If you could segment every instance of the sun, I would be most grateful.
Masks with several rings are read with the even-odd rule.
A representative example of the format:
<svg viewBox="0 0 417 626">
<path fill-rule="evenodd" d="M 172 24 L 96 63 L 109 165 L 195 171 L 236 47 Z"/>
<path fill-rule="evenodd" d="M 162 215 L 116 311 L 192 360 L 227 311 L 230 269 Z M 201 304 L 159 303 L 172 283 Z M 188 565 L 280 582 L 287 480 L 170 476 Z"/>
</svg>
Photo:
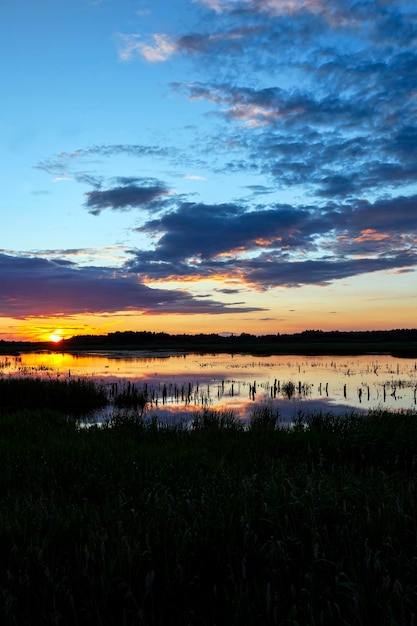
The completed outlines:
<svg viewBox="0 0 417 626">
<path fill-rule="evenodd" d="M 49 340 L 54 343 L 58 343 L 63 340 L 62 331 L 58 329 L 59 330 L 56 330 L 49 335 Z"/>
</svg>

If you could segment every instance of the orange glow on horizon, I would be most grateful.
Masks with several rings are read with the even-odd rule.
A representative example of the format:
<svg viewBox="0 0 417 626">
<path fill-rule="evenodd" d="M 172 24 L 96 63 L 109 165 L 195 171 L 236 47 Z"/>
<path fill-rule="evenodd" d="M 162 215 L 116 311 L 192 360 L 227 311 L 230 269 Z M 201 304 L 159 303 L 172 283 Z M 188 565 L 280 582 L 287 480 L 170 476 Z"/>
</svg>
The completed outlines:
<svg viewBox="0 0 417 626">
<path fill-rule="evenodd" d="M 54 343 L 58 343 L 62 341 L 63 340 L 62 331 L 58 330 L 56 331 L 55 331 L 49 335 L 49 340 Z"/>
<path fill-rule="evenodd" d="M 71 320 L 71 326 L 62 328 L 61 333 L 57 333 L 56 327 L 41 327 L 43 320 L 39 320 L 39 326 L 34 319 L 31 324 L 14 325 L 13 332 L 1 334 L 0 338 L 7 341 L 51 342 L 58 346 L 60 342 L 73 336 L 88 335 L 106 335 L 110 333 L 130 331 L 137 332 L 165 332 L 171 334 L 210 334 L 231 333 L 235 334 L 248 333 L 254 335 L 277 334 L 291 334 L 309 330 L 337 331 L 374 330 L 390 330 L 394 328 L 415 328 L 415 309 L 404 309 L 404 318 L 399 320 L 394 307 L 390 308 L 369 307 L 365 318 L 360 311 L 339 312 L 335 311 L 321 311 L 313 305 L 313 315 L 307 316 L 300 307 L 282 312 L 281 316 L 267 315 L 263 318 L 252 314 L 243 315 L 239 318 L 230 314 L 209 317 L 202 315 L 187 316 L 183 315 L 164 315 L 152 316 L 116 315 L 110 319 L 91 316 L 87 323 L 76 324 L 76 319 Z"/>
<path fill-rule="evenodd" d="M 416 328 L 416 295 L 409 285 L 409 270 L 396 274 L 387 271 L 372 274 L 372 280 L 367 277 L 353 277 L 328 285 L 308 285 L 297 289 L 279 288 L 266 291 L 253 289 L 243 291 L 241 281 L 234 279 L 221 283 L 213 277 L 199 284 L 195 281 L 165 283 L 164 287 L 171 290 L 187 288 L 196 297 L 222 299 L 226 305 L 224 311 L 199 313 L 187 312 L 167 313 L 161 308 L 157 313 L 133 310 L 104 313 L 61 316 L 29 317 L 22 319 L 0 316 L 0 339 L 8 341 L 53 342 L 59 345 L 60 341 L 79 335 L 105 335 L 116 332 L 165 332 L 171 334 L 195 334 L 248 333 L 254 335 L 294 334 L 305 330 L 342 331 L 391 330 L 397 328 Z"/>
</svg>

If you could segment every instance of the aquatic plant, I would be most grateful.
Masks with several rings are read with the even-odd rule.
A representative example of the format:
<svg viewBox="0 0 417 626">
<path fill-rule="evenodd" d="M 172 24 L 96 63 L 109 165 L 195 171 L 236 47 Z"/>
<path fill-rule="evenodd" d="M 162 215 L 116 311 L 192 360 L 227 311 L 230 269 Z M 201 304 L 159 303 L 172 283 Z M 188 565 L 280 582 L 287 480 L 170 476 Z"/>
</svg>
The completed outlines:
<svg viewBox="0 0 417 626">
<path fill-rule="evenodd" d="M 133 409 L 138 412 L 138 414 L 141 418 L 150 403 L 150 399 L 146 389 L 140 389 L 135 385 L 128 382 L 125 388 L 121 392 L 116 394 L 114 398 L 114 405 L 118 408 L 128 408 Z"/>
<path fill-rule="evenodd" d="M 291 399 L 295 392 L 296 388 L 295 384 L 291 381 L 288 381 L 283 383 L 281 388 L 283 396 L 289 398 L 287 399 Z"/>
</svg>

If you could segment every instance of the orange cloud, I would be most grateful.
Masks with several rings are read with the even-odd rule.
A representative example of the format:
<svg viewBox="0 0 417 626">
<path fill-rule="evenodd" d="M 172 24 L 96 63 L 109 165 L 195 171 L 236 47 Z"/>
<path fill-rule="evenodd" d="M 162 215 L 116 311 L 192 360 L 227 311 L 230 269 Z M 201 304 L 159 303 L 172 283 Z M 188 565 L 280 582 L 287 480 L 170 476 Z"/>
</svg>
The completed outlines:
<svg viewBox="0 0 417 626">
<path fill-rule="evenodd" d="M 381 241 L 385 240 L 390 239 L 390 235 L 383 233 L 379 233 L 373 229 L 365 229 L 361 231 L 361 235 L 352 239 L 356 242 L 375 241 Z"/>
</svg>

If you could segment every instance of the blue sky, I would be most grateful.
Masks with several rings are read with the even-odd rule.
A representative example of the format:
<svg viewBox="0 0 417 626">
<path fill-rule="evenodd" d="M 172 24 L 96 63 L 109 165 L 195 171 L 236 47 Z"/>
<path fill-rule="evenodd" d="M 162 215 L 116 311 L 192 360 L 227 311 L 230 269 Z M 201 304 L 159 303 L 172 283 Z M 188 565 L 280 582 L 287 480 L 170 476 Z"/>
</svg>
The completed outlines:
<svg viewBox="0 0 417 626">
<path fill-rule="evenodd" d="M 0 10 L 3 86 L 0 157 L 2 177 L 0 255 L 0 338 L 36 338 L 129 329 L 177 332 L 294 332 L 308 328 L 355 329 L 415 327 L 417 300 L 417 8 L 412 1 L 288 0 L 75 0 L 71 2 L 3 0 Z"/>
</svg>

